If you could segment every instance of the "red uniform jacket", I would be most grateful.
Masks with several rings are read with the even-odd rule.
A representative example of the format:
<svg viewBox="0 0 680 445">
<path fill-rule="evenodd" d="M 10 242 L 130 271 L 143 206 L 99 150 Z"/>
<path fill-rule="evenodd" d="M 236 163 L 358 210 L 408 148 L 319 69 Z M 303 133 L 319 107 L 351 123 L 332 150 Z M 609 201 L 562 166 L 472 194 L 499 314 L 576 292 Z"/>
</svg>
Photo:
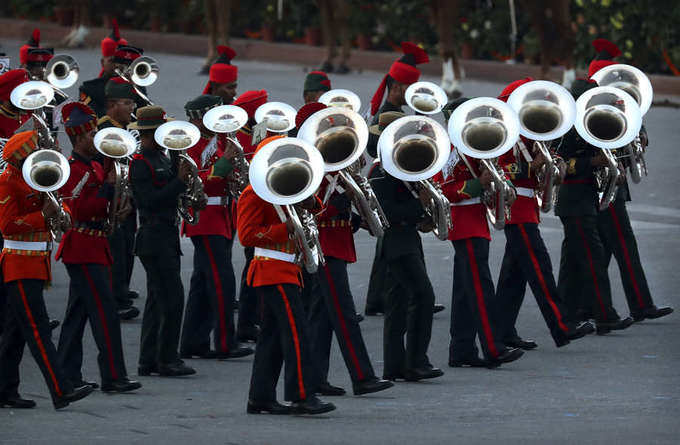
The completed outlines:
<svg viewBox="0 0 680 445">
<path fill-rule="evenodd" d="M 4 106 L 0 105 L 0 138 L 10 138 L 18 128 L 22 125 L 31 117 L 31 113 L 20 113 L 11 111 Z"/>
<path fill-rule="evenodd" d="M 247 160 L 250 161 L 253 156 L 257 146 L 252 144 L 252 131 L 247 124 L 237 131 L 236 136 L 237 139 L 243 148 Z"/>
<path fill-rule="evenodd" d="M 232 213 L 227 196 L 228 179 L 215 173 L 214 164 L 224 155 L 224 144 L 220 142 L 220 138 L 216 138 L 212 144 L 213 139 L 202 136 L 197 144 L 189 149 L 188 154 L 197 164 L 199 171 L 199 175 L 204 185 L 204 189 L 208 197 L 222 198 L 222 202 L 218 204 L 210 204 L 200 212 L 199 222 L 194 225 L 183 223 L 183 234 L 190 237 L 204 235 L 220 235 L 232 239 L 234 228 Z M 214 151 L 211 155 L 207 150 Z"/>
<path fill-rule="evenodd" d="M 510 150 L 500 157 L 499 164 L 515 187 L 533 190 L 537 188 L 538 184 L 535 176 L 535 172 L 531 170 L 530 166 L 517 146 Z M 512 205 L 510 218 L 505 224 L 540 223 L 538 202 L 535 193 L 533 197 L 522 196 L 518 190 L 516 201 Z M 521 138 L 528 149 L 534 142 Z"/>
<path fill-rule="evenodd" d="M 246 247 L 257 247 L 292 254 L 296 254 L 296 247 L 294 241 L 289 238 L 287 227 L 280 219 L 273 205 L 259 198 L 249 184 L 244 190 L 239 198 L 237 207 L 238 215 L 237 219 L 239 238 L 242 245 Z M 295 263 L 270 258 L 256 255 L 251 262 L 247 274 L 247 283 L 255 287 L 288 283 L 300 286 L 302 282 L 300 267 Z"/>
<path fill-rule="evenodd" d="M 68 182 L 60 189 L 60 193 L 69 205 L 72 215 L 72 228 L 64 234 L 54 259 L 60 259 L 66 264 L 82 264 L 91 263 L 109 266 L 113 263 L 105 225 L 107 220 L 109 203 L 113 196 L 114 189 L 111 185 L 105 183 L 105 174 L 101 164 L 93 160 L 88 160 L 74 152 L 69 160 L 71 169 L 71 173 Z M 88 172 L 88 177 L 77 198 L 72 198 L 74 189 Z"/>
<path fill-rule="evenodd" d="M 344 194 L 339 192 L 336 188 L 331 194 L 323 211 L 317 217 L 319 232 L 319 238 L 324 256 L 337 258 L 350 263 L 356 262 L 356 254 L 351 219 L 351 204 Z M 325 198 L 329 184 L 328 178 L 324 178 L 317 196 Z M 342 208 L 338 208 L 335 204 L 337 202 L 342 202 Z M 331 176 L 338 177 L 335 173 Z"/>
<path fill-rule="evenodd" d="M 42 213 L 43 199 L 41 193 L 30 188 L 23 179 L 21 171 L 12 165 L 8 165 L 5 171 L 0 176 L 0 231 L 6 240 L 30 242 L 51 242 L 51 236 L 48 230 Z M 50 251 L 36 250 L 17 250 L 4 247 L 0 258 L 0 262 L 5 282 L 9 282 L 22 279 L 35 279 L 49 281 L 50 277 Z"/>
<path fill-rule="evenodd" d="M 463 205 L 456 205 L 456 203 L 463 203 L 467 200 L 481 197 L 482 188 L 479 182 L 468 169 L 465 163 L 460 159 L 447 178 L 443 178 L 442 173 L 438 173 L 434 179 L 440 183 L 444 194 L 452 204 L 451 211 L 452 228 L 449 232 L 448 239 L 453 241 L 476 237 L 491 239 L 484 205 L 480 203 L 474 203 Z M 476 169 L 475 173 L 479 174 L 479 161 L 468 157 L 471 166 Z"/>
</svg>

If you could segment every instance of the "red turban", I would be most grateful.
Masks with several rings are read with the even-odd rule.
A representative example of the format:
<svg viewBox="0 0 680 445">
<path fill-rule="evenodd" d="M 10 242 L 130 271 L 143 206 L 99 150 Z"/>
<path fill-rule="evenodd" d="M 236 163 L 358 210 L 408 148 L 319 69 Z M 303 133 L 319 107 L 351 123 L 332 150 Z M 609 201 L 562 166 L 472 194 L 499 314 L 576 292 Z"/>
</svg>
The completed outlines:
<svg viewBox="0 0 680 445">
<path fill-rule="evenodd" d="M 531 77 L 527 77 L 522 79 L 514 81 L 504 88 L 500 95 L 497 98 L 507 103 L 508 98 L 512 93 L 516 89 L 520 86 L 526 83 L 535 80 Z"/>
<path fill-rule="evenodd" d="M 404 56 L 394 62 L 391 66 L 388 74 L 384 76 L 371 101 L 371 114 L 375 115 L 379 108 L 382 102 L 386 87 L 387 76 L 391 77 L 398 82 L 405 84 L 411 84 L 417 82 L 420 76 L 420 71 L 415 65 L 429 62 L 429 58 L 426 52 L 421 48 L 410 42 L 402 42 L 401 46 Z"/>
<path fill-rule="evenodd" d="M 233 103 L 233 105 L 239 106 L 245 110 L 248 114 L 249 118 L 254 118 L 254 115 L 257 108 L 267 102 L 268 96 L 266 90 L 261 90 L 257 91 L 251 90 L 252 91 L 247 91 L 240 95 Z"/>
<path fill-rule="evenodd" d="M 588 71 L 588 76 L 589 78 L 593 76 L 596 72 L 605 67 L 610 65 L 617 64 L 617 62 L 610 60 L 594 60 L 590 63 Z"/>
<path fill-rule="evenodd" d="M 598 54 L 597 59 L 611 59 L 617 57 L 621 54 L 621 50 L 612 42 L 603 38 L 599 38 L 592 41 L 592 45 Z"/>
<path fill-rule="evenodd" d="M 0 75 L 0 100 L 5 101 L 10 100 L 10 96 L 13 89 L 19 85 L 29 80 L 28 72 L 24 69 L 14 69 L 3 73 L 5 74 Z"/>
<path fill-rule="evenodd" d="M 119 26 L 117 21 L 114 17 L 112 20 L 112 27 L 113 25 L 112 33 L 101 41 L 101 51 L 103 57 L 110 57 L 114 55 L 117 46 L 122 45 L 128 45 L 128 41 L 120 37 Z"/>
<path fill-rule="evenodd" d="M 210 94 L 211 83 L 231 83 L 237 81 L 238 68 L 231 64 L 231 59 L 236 56 L 236 52 L 232 48 L 222 45 L 217 47 L 217 49 L 219 56 L 215 63 L 210 67 L 209 76 L 209 80 L 204 89 L 202 94 Z"/>
<path fill-rule="evenodd" d="M 299 109 L 296 115 L 295 122 L 297 128 L 299 129 L 306 120 L 313 114 L 328 107 L 326 105 L 318 102 L 310 102 Z"/>
<path fill-rule="evenodd" d="M 26 45 L 21 46 L 20 51 L 20 64 L 25 65 L 29 62 L 28 57 L 28 51 L 30 47 L 40 47 L 40 30 L 37 28 L 35 28 L 32 33 L 31 37 Z"/>
<path fill-rule="evenodd" d="M 95 112 L 88 106 L 79 102 L 71 102 L 62 107 L 62 119 L 64 123 L 65 130 L 68 135 L 72 136 L 85 133 L 89 131 L 97 128 L 97 117 Z"/>
</svg>

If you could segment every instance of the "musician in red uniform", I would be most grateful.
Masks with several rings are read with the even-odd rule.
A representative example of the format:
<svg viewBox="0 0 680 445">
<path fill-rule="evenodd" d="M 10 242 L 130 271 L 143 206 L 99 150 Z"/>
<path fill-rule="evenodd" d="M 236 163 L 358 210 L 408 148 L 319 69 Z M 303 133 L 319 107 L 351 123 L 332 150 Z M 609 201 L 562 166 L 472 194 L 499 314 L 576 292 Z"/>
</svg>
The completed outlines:
<svg viewBox="0 0 680 445">
<path fill-rule="evenodd" d="M 238 69 L 236 66 L 231 64 L 231 60 L 236 56 L 236 52 L 228 46 L 221 45 L 216 48 L 219 55 L 214 64 L 210 67 L 209 74 L 209 80 L 202 93 L 221 97 L 224 104 L 232 104 L 236 96 Z"/>
<path fill-rule="evenodd" d="M 560 298 L 554 276 L 550 257 L 539 230 L 539 206 L 535 191 L 539 186 L 536 175 L 546 160 L 541 153 L 529 153 L 533 148 L 533 141 L 521 137 L 517 144 L 499 159 L 499 164 L 515 187 L 517 197 L 511 208 L 510 219 L 506 220 L 504 230 L 506 238 L 506 246 L 497 286 L 496 298 L 500 309 L 498 313 L 501 321 L 501 340 L 508 346 L 528 350 L 536 348 L 537 344 L 530 340 L 522 340 L 514 327 L 523 301 L 527 283 L 529 284 L 553 339 L 557 347 L 565 346 L 573 339 L 580 338 L 595 331 L 593 325 L 587 321 L 577 326 L 569 320 L 566 306 Z M 521 85 L 534 79 L 529 77 L 511 83 L 502 92 L 498 99 L 506 101 L 512 92 Z"/>
<path fill-rule="evenodd" d="M 65 375 L 59 364 L 56 349 L 51 340 L 51 332 L 42 291 L 50 279 L 50 253 L 51 237 L 47 221 L 57 215 L 59 207 L 29 186 L 23 179 L 22 170 L 23 163 L 27 156 L 37 149 L 38 134 L 34 131 L 26 131 L 13 136 L 6 144 L 3 150 L 3 160 L 9 164 L 0 177 L 0 229 L 5 239 L 0 262 L 7 294 L 7 309 L 6 324 L 0 343 L 0 407 L 21 408 L 35 408 L 35 401 L 21 398 L 18 391 L 20 380 L 19 370 L 24 348 L 27 343 L 48 387 L 56 410 L 91 394 L 92 389 L 89 385 L 75 388 Z M 60 229 L 69 229 L 67 220 Z"/>
<path fill-rule="evenodd" d="M 233 315 L 235 300 L 235 278 L 231 258 L 234 230 L 230 206 L 231 200 L 228 195 L 229 177 L 233 169 L 231 160 L 238 151 L 227 138 L 220 138 L 205 127 L 202 121 L 203 115 L 212 108 L 222 104 L 222 99 L 218 96 L 204 94 L 186 103 L 185 110 L 190 121 L 201 130 L 199 142 L 187 151 L 196 164 L 208 198 L 207 207 L 200 212 L 198 224 L 193 225 L 183 222 L 183 234 L 191 239 L 194 246 L 193 270 L 186 309 L 180 347 L 181 358 L 229 358 L 242 357 L 254 353 L 251 348 L 239 347 L 235 333 Z M 210 335 L 213 331 L 214 349 L 210 349 Z"/>
<path fill-rule="evenodd" d="M 463 160 L 458 158 L 458 152 L 453 147 L 451 157 L 442 172 L 435 177 L 442 185 L 442 191 L 451 203 L 451 220 L 453 225 L 448 238 L 452 243 L 455 250 L 453 273 L 453 289 L 450 332 L 451 338 L 449 354 L 449 366 L 455 367 L 466 366 L 481 367 L 488 366 L 493 367 L 516 360 L 524 354 L 521 349 L 507 347 L 503 344 L 502 337 L 497 321 L 494 304 L 495 291 L 488 264 L 489 246 L 491 238 L 486 215 L 485 205 L 481 203 L 481 196 L 484 188 L 488 187 L 492 180 L 489 171 L 482 170 L 478 160 L 469 157 L 470 167 L 475 171 L 470 171 Z M 445 114 L 451 112 L 467 99 L 461 97 L 445 107 Z M 478 334 L 485 359 L 479 359 L 475 339 Z"/>
<path fill-rule="evenodd" d="M 60 191 L 70 205 L 72 217 L 72 228 L 64 234 L 55 258 L 64 262 L 70 278 L 69 297 L 59 341 L 58 352 L 61 366 L 66 376 L 77 386 L 88 384 L 82 378 L 83 340 L 85 324 L 89 321 L 99 352 L 98 362 L 102 380 L 101 390 L 105 392 L 126 392 L 141 388 L 141 383 L 128 379 L 122 347 L 120 321 L 117 315 L 117 307 L 112 292 L 110 273 L 112 261 L 106 227 L 109 205 L 114 193 L 112 184 L 115 180 L 111 172 L 107 177 L 101 164 L 94 160 L 97 151 L 93 143 L 97 122 L 96 114 L 90 107 L 73 101 L 62 108 L 62 113 L 65 130 L 71 142 L 73 149 L 69 162 L 71 171 L 68 181 Z M 88 383 L 95 388 L 97 384 Z"/>
<path fill-rule="evenodd" d="M 253 365 L 247 413 L 287 414 L 292 413 L 319 414 L 334 410 L 334 404 L 323 402 L 313 394 L 318 382 L 318 374 L 312 359 L 308 325 L 300 297 L 301 269 L 295 261 L 296 245 L 291 236 L 294 231 L 292 225 L 282 221 L 273 205 L 261 199 L 249 184 L 243 191 L 238 202 L 238 234 L 242 244 L 256 251 L 247 273 L 247 283 L 253 287 L 261 303 L 261 329 Z M 276 402 L 276 386 L 283 362 L 285 362 L 284 399 L 294 402 L 290 407 Z M 314 208 L 316 203 L 310 198 L 311 203 L 304 203 L 309 208 Z M 275 138 L 268 138 L 259 145 L 263 146 Z"/>
<path fill-rule="evenodd" d="M 11 92 L 19 85 L 29 80 L 28 72 L 24 69 L 14 69 L 0 75 L 0 138 L 7 139 L 11 137 L 17 129 L 21 127 L 31 116 L 30 112 L 19 109 L 12 104 L 10 100 Z"/>
</svg>

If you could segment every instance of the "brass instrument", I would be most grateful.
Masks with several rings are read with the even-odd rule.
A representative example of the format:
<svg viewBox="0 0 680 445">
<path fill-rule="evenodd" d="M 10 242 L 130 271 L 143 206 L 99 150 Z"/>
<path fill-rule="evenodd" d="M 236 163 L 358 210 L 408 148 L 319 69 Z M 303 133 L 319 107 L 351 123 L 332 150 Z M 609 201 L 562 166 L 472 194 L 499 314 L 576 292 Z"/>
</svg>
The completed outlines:
<svg viewBox="0 0 680 445">
<path fill-rule="evenodd" d="M 38 80 L 32 80 L 21 84 L 14 88 L 10 95 L 10 100 L 13 105 L 19 109 L 31 111 L 38 110 L 49 104 L 54 98 L 55 91 L 49 83 Z"/>
<path fill-rule="evenodd" d="M 439 185 L 431 180 L 444 166 L 448 160 L 450 153 L 450 142 L 445 129 L 433 119 L 425 116 L 405 116 L 390 123 L 380 135 L 377 148 L 383 169 L 392 176 L 406 182 L 414 187 L 417 191 L 424 190 L 430 199 L 424 209 L 434 225 L 433 232 L 440 240 L 446 240 L 452 226 L 450 203 L 441 190 Z"/>
<path fill-rule="evenodd" d="M 490 187 L 483 192 L 482 201 L 486 207 L 488 220 L 498 231 L 504 228 L 506 219 L 510 219 L 510 206 L 516 192 L 509 184 L 502 169 L 497 164 L 497 159 L 512 148 L 519 139 L 519 118 L 513 109 L 506 103 L 495 98 L 481 97 L 466 101 L 455 109 L 448 122 L 448 132 L 452 142 L 473 176 L 477 176 L 474 170 L 469 163 L 467 156 L 479 159 L 482 167 L 488 170 L 492 176 Z"/>
<path fill-rule="evenodd" d="M 428 115 L 435 114 L 441 111 L 448 101 L 446 93 L 441 87 L 431 82 L 423 81 L 412 83 L 405 92 L 405 100 L 409 107 L 419 114 Z"/>
<path fill-rule="evenodd" d="M 557 159 L 553 159 L 549 148 L 550 142 L 561 137 L 569 131 L 574 124 L 576 113 L 575 101 L 570 93 L 563 87 L 553 82 L 539 80 L 525 83 L 516 89 L 509 97 L 507 103 L 519 115 L 520 129 L 520 134 L 533 141 L 533 148 L 542 154 L 545 160 L 537 175 L 539 186 L 537 194 L 541 211 L 545 213 L 549 212 L 552 208 L 557 195 L 558 179 L 560 172 Z"/>
<path fill-rule="evenodd" d="M 622 90 L 611 86 L 593 88 L 582 94 L 576 101 L 576 115 L 575 128 L 579 135 L 588 143 L 600 149 L 607 161 L 607 165 L 596 170 L 595 179 L 598 187 L 599 203 L 599 210 L 605 210 L 615 198 L 617 187 L 617 181 L 620 175 L 617 160 L 611 151 L 631 143 L 639 133 L 641 126 L 641 110 L 634 98 Z"/>
<path fill-rule="evenodd" d="M 240 107 L 232 105 L 223 105 L 213 108 L 206 112 L 202 120 L 205 127 L 212 132 L 226 134 L 228 140 L 232 142 L 239 150 L 238 154 L 231 160 L 233 168 L 227 191 L 234 199 L 238 198 L 243 190 L 248 184 L 248 178 L 247 173 L 249 169 L 249 164 L 245 157 L 243 148 L 236 137 L 236 132 L 247 123 L 248 119 L 247 112 Z"/>
<path fill-rule="evenodd" d="M 323 178 L 324 164 L 323 158 L 317 149 L 301 139 L 288 137 L 275 140 L 262 147 L 252 159 L 249 172 L 250 183 L 255 193 L 262 199 L 274 205 L 283 222 L 290 221 L 294 227 L 294 236 L 298 250 L 297 261 L 303 265 L 309 273 L 315 273 L 319 265 L 325 263 L 318 237 L 318 229 L 313 215 L 308 210 L 296 205 L 315 194 Z"/>
<path fill-rule="evenodd" d="M 109 205 L 107 228 L 109 235 L 114 232 L 119 223 L 118 216 L 121 211 L 129 207 L 132 193 L 129 181 L 129 166 L 121 161 L 129 158 L 137 150 L 135 138 L 127 131 L 123 129 L 114 127 L 99 130 L 95 135 L 94 140 L 94 145 L 98 152 L 105 156 L 113 159 L 112 167 L 115 175 L 114 190 L 114 195 Z"/>
<path fill-rule="evenodd" d="M 330 107 L 336 107 L 347 108 L 359 114 L 361 107 L 361 100 L 357 94 L 349 90 L 343 89 L 333 89 L 324 93 L 319 97 L 318 102 L 322 103 Z"/>
<path fill-rule="evenodd" d="M 295 109 L 286 103 L 278 102 L 268 102 L 258 107 L 255 113 L 255 121 L 259 124 L 264 123 L 268 131 L 275 133 L 286 133 L 295 127 L 295 118 L 297 113 Z"/>
<path fill-rule="evenodd" d="M 184 152 L 197 143 L 200 138 L 200 130 L 194 125 L 185 121 L 175 120 L 164 123 L 155 130 L 154 137 L 155 141 L 161 146 L 166 149 L 181 152 L 178 156 L 179 163 L 189 163 L 192 173 L 187 184 L 187 190 L 178 197 L 178 212 L 185 222 L 192 225 L 199 221 L 201 203 L 207 202 L 207 197 L 204 191 L 203 184 L 198 174 L 198 167 L 191 157 Z"/>
<path fill-rule="evenodd" d="M 115 69 L 115 74 L 131 83 L 136 93 L 149 105 L 155 105 L 146 95 L 142 93 L 138 86 L 144 87 L 149 86 L 155 82 L 158 78 L 159 70 L 159 66 L 155 59 L 147 56 L 141 56 L 134 60 L 125 70 Z"/>
<path fill-rule="evenodd" d="M 345 187 L 351 191 L 352 201 L 355 208 L 367 225 L 370 233 L 374 236 L 379 237 L 383 235 L 385 228 L 389 227 L 388 221 L 367 179 L 361 172 L 360 162 L 368 141 L 368 127 L 365 121 L 358 113 L 347 108 L 330 107 L 319 111 L 310 116 L 300 128 L 298 134 L 299 138 L 315 146 L 322 156 L 324 161 L 324 168 L 326 172 L 337 172 Z M 325 198 L 330 198 L 331 188 Z"/>
</svg>

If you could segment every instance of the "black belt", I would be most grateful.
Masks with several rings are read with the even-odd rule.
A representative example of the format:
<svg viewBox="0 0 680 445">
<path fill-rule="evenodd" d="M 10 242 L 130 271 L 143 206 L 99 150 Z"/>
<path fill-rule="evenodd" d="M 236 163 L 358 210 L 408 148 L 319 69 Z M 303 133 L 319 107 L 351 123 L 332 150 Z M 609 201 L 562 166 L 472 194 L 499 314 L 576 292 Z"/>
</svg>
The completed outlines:
<svg viewBox="0 0 680 445">
<path fill-rule="evenodd" d="M 99 220 L 95 221 L 77 221 L 73 223 L 73 229 L 96 230 L 105 230 L 107 227 L 107 222 L 103 220 Z"/>
<path fill-rule="evenodd" d="M 179 220 L 178 216 L 172 217 L 168 216 L 152 215 L 140 215 L 140 225 L 142 226 L 153 225 L 157 225 L 161 224 L 175 226 L 178 224 Z"/>
</svg>

